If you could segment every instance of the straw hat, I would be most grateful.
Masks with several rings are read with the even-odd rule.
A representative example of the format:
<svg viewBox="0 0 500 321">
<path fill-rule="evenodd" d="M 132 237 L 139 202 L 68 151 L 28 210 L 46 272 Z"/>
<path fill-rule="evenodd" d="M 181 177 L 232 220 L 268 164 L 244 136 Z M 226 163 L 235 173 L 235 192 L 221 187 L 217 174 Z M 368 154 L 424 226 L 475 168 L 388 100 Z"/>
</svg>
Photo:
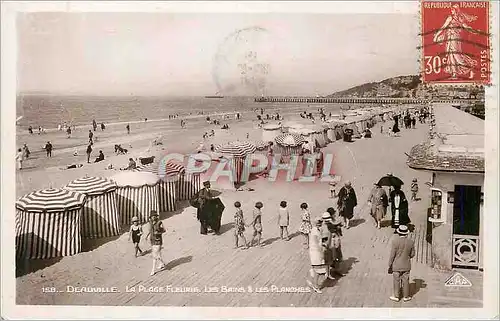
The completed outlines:
<svg viewBox="0 0 500 321">
<path fill-rule="evenodd" d="M 330 213 L 328 212 L 324 212 L 322 215 L 322 220 L 327 221 L 332 221 L 332 217 Z"/>
<path fill-rule="evenodd" d="M 405 225 L 399 225 L 396 231 L 399 235 L 407 235 L 409 232 L 408 227 Z"/>
<path fill-rule="evenodd" d="M 133 219 L 130 221 L 135 222 L 139 221 L 139 219 L 137 218 L 139 217 L 135 216 L 131 218 Z"/>
</svg>

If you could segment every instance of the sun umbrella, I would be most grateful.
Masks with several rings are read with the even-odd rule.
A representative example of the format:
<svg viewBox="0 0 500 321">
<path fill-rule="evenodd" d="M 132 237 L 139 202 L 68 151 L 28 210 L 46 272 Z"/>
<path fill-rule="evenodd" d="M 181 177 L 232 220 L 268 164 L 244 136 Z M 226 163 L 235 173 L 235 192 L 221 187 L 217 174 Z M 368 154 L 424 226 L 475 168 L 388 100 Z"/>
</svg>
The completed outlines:
<svg viewBox="0 0 500 321">
<path fill-rule="evenodd" d="M 86 199 L 85 195 L 77 192 L 61 189 L 45 189 L 47 190 L 36 191 L 21 197 L 16 203 L 16 207 L 22 211 L 37 212 L 50 212 L 69 211 L 73 209 L 82 207 L 82 206 Z"/>
<path fill-rule="evenodd" d="M 387 175 L 383 177 L 378 181 L 378 185 L 381 186 L 400 186 L 404 184 L 402 180 L 397 177 L 390 174 Z"/>
<path fill-rule="evenodd" d="M 277 143 L 283 146 L 288 146 L 293 147 L 302 145 L 304 142 L 304 140 L 302 136 L 298 134 L 290 133 L 285 133 L 280 135 L 275 138 L 276 143 Z"/>
<path fill-rule="evenodd" d="M 269 142 L 265 142 L 261 140 L 257 141 L 256 140 L 255 145 L 257 150 L 264 150 L 269 147 Z"/>
<path fill-rule="evenodd" d="M 84 194 L 88 196 L 91 195 L 100 195 L 111 191 L 116 190 L 116 184 L 112 181 L 108 179 L 100 177 L 84 177 L 75 180 L 69 183 L 65 188 L 80 193 Z"/>
<path fill-rule="evenodd" d="M 234 157 L 243 157 L 256 151 L 256 145 L 250 142 L 241 142 L 235 141 L 237 142 L 231 142 L 224 144 L 217 145 L 215 148 L 216 151 L 222 154 L 225 154 L 230 155 Z"/>
</svg>

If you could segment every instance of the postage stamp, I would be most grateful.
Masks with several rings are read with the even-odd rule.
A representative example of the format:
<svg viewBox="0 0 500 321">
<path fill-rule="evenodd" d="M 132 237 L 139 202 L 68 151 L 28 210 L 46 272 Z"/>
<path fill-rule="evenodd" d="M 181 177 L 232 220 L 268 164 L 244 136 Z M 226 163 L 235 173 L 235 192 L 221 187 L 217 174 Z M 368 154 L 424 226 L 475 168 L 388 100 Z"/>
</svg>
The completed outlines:
<svg viewBox="0 0 500 321">
<path fill-rule="evenodd" d="M 490 84 L 491 80 L 490 59 L 489 14 L 490 1 L 422 1 L 421 5 L 422 49 L 421 72 L 424 83 L 433 84 L 443 83 L 448 84 Z"/>
</svg>

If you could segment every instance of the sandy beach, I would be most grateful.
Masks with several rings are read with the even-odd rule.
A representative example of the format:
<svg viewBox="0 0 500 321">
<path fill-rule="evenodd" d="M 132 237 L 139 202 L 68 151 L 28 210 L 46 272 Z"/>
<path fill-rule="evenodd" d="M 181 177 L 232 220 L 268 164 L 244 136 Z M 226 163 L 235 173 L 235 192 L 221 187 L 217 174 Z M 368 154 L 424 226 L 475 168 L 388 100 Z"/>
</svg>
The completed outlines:
<svg viewBox="0 0 500 321">
<path fill-rule="evenodd" d="M 93 241 L 85 241 L 83 253 L 74 256 L 47 260 L 34 260 L 26 262 L 26 269 L 17 279 L 17 304 L 86 305 L 205 306 L 288 306 L 396 307 L 404 305 L 388 301 L 393 278 L 387 274 L 386 262 L 393 230 L 389 228 L 375 229 L 366 202 L 374 182 L 387 173 L 392 173 L 406 182 L 402 190 L 410 196 L 409 186 L 412 178 L 417 177 L 421 186 L 431 179 L 426 173 L 409 169 L 406 164 L 406 154 L 414 145 L 426 139 L 428 124 L 417 124 L 417 129 L 402 129 L 401 138 L 380 134 L 380 126 L 388 127 L 388 123 L 377 124 L 373 130 L 373 138 L 356 140 L 352 143 L 338 141 L 328 145 L 322 152 L 334 154 L 334 169 L 342 181 L 351 180 L 358 197 L 352 229 L 344 230 L 343 247 L 345 276 L 329 283 L 321 295 L 308 291 L 305 280 L 310 265 L 308 252 L 302 248 L 302 240 L 297 230 L 300 223 L 300 203 L 307 201 L 313 218 L 321 215 L 327 207 L 334 205 L 326 183 L 270 182 L 264 179 L 252 180 L 245 185 L 254 191 L 224 191 L 220 197 L 226 207 L 222 219 L 222 235 L 200 235 L 194 208 L 183 202 L 177 212 L 161 214 L 161 218 L 167 230 L 164 239 L 164 259 L 168 262 L 167 270 L 150 277 L 151 255 L 134 258 L 132 245 L 127 239 L 128 235 Z M 33 136 L 36 142 L 28 141 L 36 158 L 32 160 L 34 168 L 21 171 L 17 176 L 17 195 L 41 188 L 61 186 L 73 179 L 87 175 L 108 176 L 116 172 L 103 169 L 107 163 L 124 166 L 129 155 L 138 156 L 146 149 L 150 140 L 160 133 L 165 133 L 163 144 L 155 152 L 161 152 L 161 148 L 177 152 L 193 152 L 200 141 L 202 134 L 214 126 L 205 125 L 194 128 L 180 129 L 178 120 L 168 122 L 142 123 L 133 124 L 130 136 L 120 127 L 96 133 L 100 137 L 93 150 L 102 149 L 106 156 L 113 154 L 113 144 L 132 145 L 131 154 L 109 157 L 102 163 L 86 165 L 80 169 L 58 170 L 63 159 L 69 163 L 85 163 L 84 143 L 81 156 L 73 157 L 71 148 L 65 147 L 65 133 L 48 133 L 42 137 Z M 466 295 L 441 286 L 449 274 L 436 271 L 428 266 L 430 250 L 425 242 L 427 195 L 422 192 L 422 201 L 410 203 L 410 216 L 415 227 L 412 237 L 416 241 L 417 252 L 410 281 L 416 293 L 414 299 L 404 307 L 437 307 L 450 306 L 460 301 L 461 306 L 478 306 L 482 304 L 482 276 L 473 272 L 467 276 L 475 286 Z M 263 201 L 263 233 L 264 247 L 235 251 L 232 226 L 234 210 L 233 203 L 240 200 L 247 221 L 256 201 Z M 245 138 L 247 132 L 252 140 L 259 140 L 262 132 L 247 118 L 242 121 L 229 121 L 231 128 L 229 134 L 217 129 L 214 141 Z M 291 217 L 290 233 L 293 238 L 288 242 L 280 241 L 277 220 L 278 205 L 281 200 L 288 201 Z M 53 159 L 46 160 L 45 155 L 34 148 L 46 140 L 51 140 L 55 147 Z M 74 287 L 117 288 L 115 293 L 73 293 Z M 88 130 L 77 130 L 76 139 L 85 142 Z M 59 292 L 46 294 L 41 290 L 46 287 L 54 287 Z M 155 287 L 163 287 L 164 293 L 155 293 Z M 146 240 L 141 240 L 141 247 L 149 249 Z M 251 239 L 251 229 L 245 232 L 247 240 Z"/>
</svg>

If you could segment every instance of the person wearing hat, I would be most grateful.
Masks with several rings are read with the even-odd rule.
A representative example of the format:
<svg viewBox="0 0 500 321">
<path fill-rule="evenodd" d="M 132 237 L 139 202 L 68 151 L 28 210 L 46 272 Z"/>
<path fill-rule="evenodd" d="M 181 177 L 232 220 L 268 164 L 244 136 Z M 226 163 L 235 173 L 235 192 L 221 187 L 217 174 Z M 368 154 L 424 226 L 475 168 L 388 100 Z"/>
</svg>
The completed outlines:
<svg viewBox="0 0 500 321">
<path fill-rule="evenodd" d="M 132 240 L 135 250 L 135 257 L 137 257 L 139 252 L 141 256 L 142 254 L 143 256 L 143 252 L 140 248 L 139 245 L 141 236 L 143 233 L 142 227 L 143 226 L 139 225 L 139 221 L 137 216 L 132 217 L 132 224 L 129 231 L 129 241 Z"/>
<path fill-rule="evenodd" d="M 377 183 L 375 183 L 368 202 L 371 204 L 371 216 L 374 218 L 376 226 L 379 230 L 381 227 L 381 220 L 385 217 L 387 209 L 388 203 L 388 199 L 386 191 Z"/>
<path fill-rule="evenodd" d="M 392 211 L 391 226 L 396 229 L 399 225 L 408 225 L 411 221 L 408 214 L 408 202 L 404 193 L 401 189 L 401 186 L 394 186 L 394 190 L 390 193 L 391 213 Z"/>
<path fill-rule="evenodd" d="M 412 194 L 411 199 L 412 201 L 416 201 L 418 200 L 417 195 L 419 189 L 418 185 L 417 178 L 415 178 L 412 180 L 411 189 Z"/>
<path fill-rule="evenodd" d="M 323 223 L 323 219 L 321 217 L 317 217 L 314 221 L 314 225 L 311 229 L 309 235 L 309 254 L 311 263 L 310 276 L 312 280 L 307 280 L 308 285 L 317 293 L 322 293 L 321 289 L 323 285 L 324 281 L 320 283 L 320 276 L 325 276 L 327 272 L 327 267 L 325 263 L 325 253 L 327 249 L 326 244 L 322 242 L 321 229 Z"/>
<path fill-rule="evenodd" d="M 262 246 L 261 244 L 262 232 L 262 215 L 261 208 L 263 207 L 263 203 L 259 201 L 260 202 L 256 202 L 255 207 L 253 211 L 253 218 L 251 223 L 246 226 L 253 226 L 254 231 L 252 240 L 250 242 L 250 246 L 253 246 L 255 239 L 257 242 L 257 246 Z"/>
<path fill-rule="evenodd" d="M 396 230 L 398 237 L 394 238 L 391 244 L 391 250 L 389 258 L 388 274 L 393 274 L 393 294 L 390 298 L 390 300 L 398 302 L 400 299 L 400 292 L 402 287 L 403 295 L 403 301 L 407 301 L 411 300 L 409 280 L 409 277 L 411 269 L 411 260 L 415 255 L 414 241 L 408 237 L 409 231 L 408 227 L 405 225 L 399 225 Z"/>
<path fill-rule="evenodd" d="M 203 181 L 203 188 L 198 192 L 197 197 L 198 204 L 197 209 L 197 218 L 200 222 L 200 234 L 205 235 L 208 233 L 208 224 L 212 215 L 210 209 L 207 205 L 212 198 L 212 194 L 210 190 L 211 186 L 210 181 Z"/>
<path fill-rule="evenodd" d="M 344 276 L 340 271 L 341 264 L 343 257 L 341 246 L 342 228 L 341 230 L 342 222 L 338 217 L 335 212 L 334 208 L 330 207 L 325 214 L 323 214 L 325 224 L 328 230 L 331 234 L 330 241 L 330 252 L 331 258 L 328 260 L 330 264 L 330 269 L 329 273 L 333 273 L 339 276 Z"/>
<path fill-rule="evenodd" d="M 350 228 L 349 224 L 354 215 L 354 209 L 357 205 L 357 199 L 356 194 L 352 186 L 350 181 L 346 181 L 344 186 L 339 190 L 337 204 L 339 209 L 339 213 L 344 219 L 345 225 L 348 230 Z"/>
<path fill-rule="evenodd" d="M 333 264 L 333 255 L 332 240 L 332 236 L 331 227 L 333 222 L 331 214 L 328 212 L 326 212 L 321 215 L 322 220 L 322 224 L 320 230 L 322 243 L 325 253 L 324 252 L 325 263 L 327 267 L 327 278 L 334 279 L 330 272 L 330 268 Z"/>
<path fill-rule="evenodd" d="M 149 237 L 151 243 L 153 260 L 152 270 L 150 275 L 153 276 L 156 272 L 157 263 L 159 262 L 163 265 L 160 267 L 160 271 L 165 269 L 166 265 L 162 258 L 162 253 L 161 253 L 163 241 L 162 236 L 165 231 L 162 223 L 159 219 L 158 213 L 154 209 L 150 215 L 149 230 L 146 236 L 147 239 Z"/>
</svg>

